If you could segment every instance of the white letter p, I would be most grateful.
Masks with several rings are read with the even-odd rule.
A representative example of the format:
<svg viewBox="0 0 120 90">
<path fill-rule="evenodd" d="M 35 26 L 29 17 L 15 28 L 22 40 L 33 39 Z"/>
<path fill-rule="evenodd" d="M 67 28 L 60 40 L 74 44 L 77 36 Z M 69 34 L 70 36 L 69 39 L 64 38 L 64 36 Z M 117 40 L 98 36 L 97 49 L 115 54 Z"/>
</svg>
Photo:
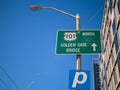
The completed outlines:
<svg viewBox="0 0 120 90">
<path fill-rule="evenodd" d="M 84 84 L 87 80 L 87 76 L 85 72 L 76 72 L 75 75 L 72 86 L 74 89 L 76 87 L 77 83 L 80 84 Z M 80 81 L 79 82 L 78 78 L 81 74 L 83 77 L 84 78 Z"/>
</svg>

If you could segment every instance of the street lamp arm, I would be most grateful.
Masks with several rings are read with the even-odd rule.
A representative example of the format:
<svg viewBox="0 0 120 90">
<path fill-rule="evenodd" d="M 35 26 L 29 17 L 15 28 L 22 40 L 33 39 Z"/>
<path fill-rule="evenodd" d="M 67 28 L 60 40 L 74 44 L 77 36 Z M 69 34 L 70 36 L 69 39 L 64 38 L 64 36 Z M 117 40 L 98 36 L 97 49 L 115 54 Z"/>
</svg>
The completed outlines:
<svg viewBox="0 0 120 90">
<path fill-rule="evenodd" d="M 52 7 L 43 7 L 43 8 L 49 9 L 62 13 L 71 17 L 76 18 L 76 16 L 66 12 Z"/>
<path fill-rule="evenodd" d="M 32 6 L 29 8 L 33 11 L 35 11 L 45 9 L 49 9 L 62 13 L 71 17 L 76 18 L 76 16 L 66 12 L 52 7 L 48 7 L 36 6 Z"/>
</svg>

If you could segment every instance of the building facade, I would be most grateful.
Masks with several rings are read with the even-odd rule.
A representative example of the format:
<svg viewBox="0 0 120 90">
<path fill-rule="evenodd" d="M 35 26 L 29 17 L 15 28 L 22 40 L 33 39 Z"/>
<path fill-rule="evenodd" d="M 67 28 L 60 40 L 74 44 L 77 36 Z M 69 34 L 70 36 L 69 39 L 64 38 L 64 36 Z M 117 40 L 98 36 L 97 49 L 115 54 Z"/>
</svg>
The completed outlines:
<svg viewBox="0 0 120 90">
<path fill-rule="evenodd" d="M 95 90 L 101 90 L 100 79 L 100 75 L 99 71 L 100 73 L 99 63 L 98 59 L 93 59 L 93 63 L 94 75 L 94 86 Z"/>
<path fill-rule="evenodd" d="M 99 60 L 100 58 L 100 72 L 101 86 L 101 90 L 120 90 L 120 0 L 105 0 L 104 12 L 102 24 L 102 29 L 101 33 L 102 39 L 101 37 L 102 41 L 102 49 L 103 53 L 101 54 Z"/>
</svg>

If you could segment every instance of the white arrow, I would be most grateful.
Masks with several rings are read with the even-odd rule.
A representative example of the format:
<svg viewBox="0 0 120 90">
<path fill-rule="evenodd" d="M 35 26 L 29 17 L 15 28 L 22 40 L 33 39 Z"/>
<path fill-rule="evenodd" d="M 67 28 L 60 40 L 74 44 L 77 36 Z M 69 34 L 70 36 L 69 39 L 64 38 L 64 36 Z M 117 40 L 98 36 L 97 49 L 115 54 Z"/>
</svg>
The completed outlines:
<svg viewBox="0 0 120 90">
<path fill-rule="evenodd" d="M 94 42 L 91 46 L 93 47 L 93 51 L 96 51 L 96 48 L 97 46 Z"/>
</svg>

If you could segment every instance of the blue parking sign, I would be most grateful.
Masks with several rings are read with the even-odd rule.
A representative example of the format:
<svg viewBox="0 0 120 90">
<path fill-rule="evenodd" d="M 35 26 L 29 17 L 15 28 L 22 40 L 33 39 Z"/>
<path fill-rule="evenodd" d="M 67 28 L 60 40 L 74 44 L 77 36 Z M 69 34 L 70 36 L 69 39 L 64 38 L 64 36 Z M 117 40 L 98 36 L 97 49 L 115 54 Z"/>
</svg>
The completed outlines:
<svg viewBox="0 0 120 90">
<path fill-rule="evenodd" d="M 69 88 L 71 89 L 75 89 L 86 90 L 90 90 L 90 72 L 86 70 L 70 70 L 69 75 Z"/>
</svg>

